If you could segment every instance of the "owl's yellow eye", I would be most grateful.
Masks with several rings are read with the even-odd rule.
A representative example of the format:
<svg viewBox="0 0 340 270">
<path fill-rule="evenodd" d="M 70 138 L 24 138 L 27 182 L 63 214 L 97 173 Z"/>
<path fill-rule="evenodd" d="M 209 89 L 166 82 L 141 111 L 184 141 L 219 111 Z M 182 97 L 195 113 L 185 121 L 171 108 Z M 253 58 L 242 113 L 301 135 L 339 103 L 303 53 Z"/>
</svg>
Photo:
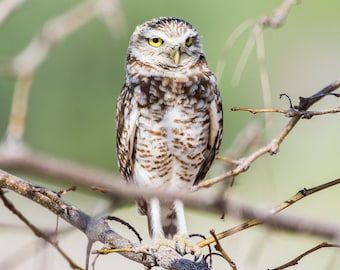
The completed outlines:
<svg viewBox="0 0 340 270">
<path fill-rule="evenodd" d="M 149 44 L 154 47 L 158 47 L 162 45 L 164 41 L 160 38 L 149 38 L 148 41 Z"/>
<path fill-rule="evenodd" d="M 193 41 L 192 37 L 188 37 L 185 42 L 185 44 L 188 48 L 189 47 L 192 45 Z"/>
</svg>

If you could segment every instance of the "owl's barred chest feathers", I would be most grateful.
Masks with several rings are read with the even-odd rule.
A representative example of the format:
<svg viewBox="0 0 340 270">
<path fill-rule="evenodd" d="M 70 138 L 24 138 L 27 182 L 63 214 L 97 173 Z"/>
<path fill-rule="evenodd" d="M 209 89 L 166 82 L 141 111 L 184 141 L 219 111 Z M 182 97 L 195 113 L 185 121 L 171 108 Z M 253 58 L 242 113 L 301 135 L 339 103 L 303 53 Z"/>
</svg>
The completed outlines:
<svg viewBox="0 0 340 270">
<path fill-rule="evenodd" d="M 210 129 L 210 122 L 208 108 L 215 94 L 211 86 L 216 85 L 215 77 L 209 72 L 204 73 L 200 72 L 199 76 L 192 72 L 188 76 L 172 77 L 151 76 L 147 77 L 137 75 L 130 77 L 131 86 L 127 87 L 133 91 L 131 97 L 134 101 L 139 115 L 137 123 L 135 142 L 136 146 L 135 157 L 134 176 L 140 185 L 152 185 L 156 187 L 179 190 L 184 187 L 191 186 L 196 179 L 207 148 Z"/>
</svg>

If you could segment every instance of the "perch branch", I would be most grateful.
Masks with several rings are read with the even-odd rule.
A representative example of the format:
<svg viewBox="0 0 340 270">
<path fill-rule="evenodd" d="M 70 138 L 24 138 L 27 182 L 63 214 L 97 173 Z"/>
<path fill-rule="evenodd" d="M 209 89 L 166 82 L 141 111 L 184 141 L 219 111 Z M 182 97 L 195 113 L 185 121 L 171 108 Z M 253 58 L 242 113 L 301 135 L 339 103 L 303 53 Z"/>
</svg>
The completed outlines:
<svg viewBox="0 0 340 270">
<path fill-rule="evenodd" d="M 201 262 L 193 262 L 187 259 L 183 259 L 175 250 L 169 247 L 163 246 L 156 251 L 152 256 L 146 255 L 140 252 L 142 249 L 140 245 L 132 242 L 118 234 L 110 228 L 105 219 L 96 219 L 91 217 L 77 208 L 61 199 L 56 193 L 45 188 L 33 185 L 17 177 L 0 170 L 0 188 L 11 190 L 39 204 L 55 214 L 81 231 L 86 235 L 90 242 L 100 241 L 110 248 L 124 249 L 129 251 L 118 253 L 149 268 L 158 265 L 166 269 L 176 270 L 177 269 L 197 269 L 195 265 Z"/>
</svg>

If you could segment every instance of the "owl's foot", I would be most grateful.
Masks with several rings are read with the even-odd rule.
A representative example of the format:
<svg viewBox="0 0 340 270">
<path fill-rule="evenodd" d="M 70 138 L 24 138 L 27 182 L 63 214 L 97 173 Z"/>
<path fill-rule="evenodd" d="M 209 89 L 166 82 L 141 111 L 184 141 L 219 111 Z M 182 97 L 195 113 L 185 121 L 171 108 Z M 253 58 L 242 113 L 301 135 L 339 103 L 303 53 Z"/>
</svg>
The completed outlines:
<svg viewBox="0 0 340 270">
<path fill-rule="evenodd" d="M 189 254 L 196 256 L 194 257 L 199 257 L 201 254 L 201 248 L 199 247 L 191 241 L 187 235 L 176 235 L 173 237 L 173 241 L 175 244 L 175 248 L 178 253 L 182 255 Z"/>
<path fill-rule="evenodd" d="M 189 238 L 185 235 L 175 235 L 173 239 L 160 238 L 154 238 L 152 243 L 148 245 L 141 247 L 140 252 L 148 254 L 153 255 L 163 246 L 172 248 L 173 249 L 182 256 L 186 254 L 190 254 L 194 256 L 196 257 L 194 258 L 199 258 L 201 254 L 201 249 L 195 244 L 191 242 Z"/>
</svg>

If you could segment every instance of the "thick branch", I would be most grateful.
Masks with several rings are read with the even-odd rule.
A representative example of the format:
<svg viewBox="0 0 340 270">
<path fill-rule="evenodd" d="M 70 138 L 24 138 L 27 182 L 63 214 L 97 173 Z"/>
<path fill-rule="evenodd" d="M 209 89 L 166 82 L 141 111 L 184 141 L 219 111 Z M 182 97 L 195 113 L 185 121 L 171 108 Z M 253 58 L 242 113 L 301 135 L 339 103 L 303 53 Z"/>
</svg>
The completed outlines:
<svg viewBox="0 0 340 270">
<path fill-rule="evenodd" d="M 216 198 L 215 196 L 204 196 L 194 193 L 175 193 L 164 192 L 147 188 L 143 188 L 132 185 L 127 186 L 123 181 L 116 181 L 120 178 L 112 174 L 106 173 L 80 165 L 41 154 L 31 151 L 22 151 L 20 155 L 11 157 L 0 156 L 0 165 L 14 168 L 15 163 L 19 168 L 32 172 L 36 171 L 41 175 L 57 177 L 68 180 L 74 184 L 81 185 L 91 186 L 95 185 L 104 189 L 106 193 L 112 199 L 119 202 L 126 201 L 131 201 L 142 196 L 146 198 L 159 197 L 163 200 L 174 201 L 176 198 L 182 200 L 187 206 L 198 209 L 212 211 L 219 213 L 224 212 L 245 219 L 258 219 L 259 222 L 282 229 L 297 231 L 305 230 L 306 233 L 332 238 L 338 233 L 338 227 L 324 223 L 313 220 L 305 220 L 300 217 L 293 217 L 284 215 L 281 217 L 276 217 L 270 216 L 270 212 L 264 209 L 242 204 L 236 201 Z M 20 151 L 9 151 L 12 153 L 20 153 Z M 328 188 L 324 186 L 322 189 Z"/>
<path fill-rule="evenodd" d="M 41 176 L 63 180 L 70 184 L 73 184 L 87 188 L 93 186 L 106 186 L 112 183 L 114 189 L 116 183 L 123 182 L 120 176 L 116 175 L 105 170 L 83 165 L 75 162 L 35 151 L 21 143 L 6 141 L 5 144 L 0 146 L 0 167 L 4 169 L 19 170 L 37 174 Z M 120 184 L 118 188 L 119 190 L 122 186 Z"/>
</svg>

